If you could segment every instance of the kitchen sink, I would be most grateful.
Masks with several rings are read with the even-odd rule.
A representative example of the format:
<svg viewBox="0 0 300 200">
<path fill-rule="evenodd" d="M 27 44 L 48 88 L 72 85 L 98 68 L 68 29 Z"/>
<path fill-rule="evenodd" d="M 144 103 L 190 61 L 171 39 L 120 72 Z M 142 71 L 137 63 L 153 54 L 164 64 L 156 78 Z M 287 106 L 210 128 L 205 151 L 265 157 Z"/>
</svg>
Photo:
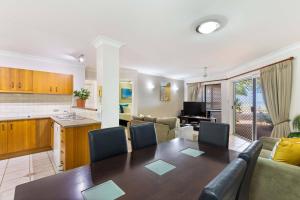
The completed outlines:
<svg viewBox="0 0 300 200">
<path fill-rule="evenodd" d="M 87 118 L 80 116 L 73 113 L 69 113 L 71 114 L 67 114 L 55 115 L 54 117 L 61 120 L 71 120 L 69 121 L 74 120 L 83 120 Z"/>
</svg>

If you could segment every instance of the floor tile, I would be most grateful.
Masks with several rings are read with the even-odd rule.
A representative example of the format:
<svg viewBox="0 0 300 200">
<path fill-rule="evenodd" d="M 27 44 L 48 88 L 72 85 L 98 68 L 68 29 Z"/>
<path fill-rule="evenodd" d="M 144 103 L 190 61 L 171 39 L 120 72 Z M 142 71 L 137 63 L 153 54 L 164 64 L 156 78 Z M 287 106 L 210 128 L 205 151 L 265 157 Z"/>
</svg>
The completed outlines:
<svg viewBox="0 0 300 200">
<path fill-rule="evenodd" d="M 0 200 L 13 200 L 14 198 L 15 189 L 9 189 L 11 190 L 7 190 L 3 192 L 0 192 Z"/>
<path fill-rule="evenodd" d="M 0 187 L 0 193 L 5 191 L 13 189 L 18 185 L 29 182 L 30 180 L 30 178 L 28 177 L 23 177 L 21 178 L 15 179 L 5 182 L 2 183 Z"/>
<path fill-rule="evenodd" d="M 6 167 L 8 160 L 7 159 L 5 160 L 0 160 L 0 169 L 6 168 Z"/>
<path fill-rule="evenodd" d="M 6 184 L 5 183 L 14 179 L 17 179 L 23 177 L 28 177 L 29 173 L 29 167 L 28 169 L 16 171 L 14 171 L 10 173 L 5 172 L 5 173 L 2 180 L 2 184 Z"/>
<path fill-rule="evenodd" d="M 47 170 L 49 171 L 40 172 L 42 173 L 37 173 L 33 175 L 30 176 L 30 180 L 32 181 L 40 179 L 46 177 L 50 176 L 55 174 L 54 170 Z"/>
</svg>

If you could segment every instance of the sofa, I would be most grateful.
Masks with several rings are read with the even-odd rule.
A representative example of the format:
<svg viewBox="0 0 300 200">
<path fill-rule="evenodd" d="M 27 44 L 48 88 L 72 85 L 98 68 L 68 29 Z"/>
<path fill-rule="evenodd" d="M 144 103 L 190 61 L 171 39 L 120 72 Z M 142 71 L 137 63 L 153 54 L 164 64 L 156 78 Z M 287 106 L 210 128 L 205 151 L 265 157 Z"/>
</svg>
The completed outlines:
<svg viewBox="0 0 300 200">
<path fill-rule="evenodd" d="M 160 143 L 168 141 L 175 138 L 175 130 L 177 126 L 178 122 L 178 119 L 174 117 L 168 118 L 158 118 L 147 116 L 137 117 L 139 116 L 132 116 L 132 120 L 127 124 L 128 128 L 133 125 L 152 122 L 154 124 L 156 132 L 157 138 L 158 143 Z M 130 139 L 130 135 L 129 133 L 129 137 Z"/>
<path fill-rule="evenodd" d="M 263 137 L 259 139 L 263 142 L 263 148 L 258 159 L 252 179 L 251 183 L 250 192 L 250 200 L 287 200 L 295 200 L 300 199 L 300 167 L 284 163 L 271 160 L 270 158 L 272 150 L 276 143 L 279 139 Z"/>
</svg>

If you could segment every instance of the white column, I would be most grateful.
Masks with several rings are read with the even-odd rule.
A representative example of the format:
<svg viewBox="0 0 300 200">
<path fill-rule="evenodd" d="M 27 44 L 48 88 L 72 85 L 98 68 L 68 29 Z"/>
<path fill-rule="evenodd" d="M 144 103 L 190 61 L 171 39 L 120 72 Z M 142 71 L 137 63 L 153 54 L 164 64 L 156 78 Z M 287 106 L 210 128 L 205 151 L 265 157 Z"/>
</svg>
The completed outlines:
<svg viewBox="0 0 300 200">
<path fill-rule="evenodd" d="M 98 103 L 98 112 L 100 112 L 102 128 L 105 128 L 119 126 L 119 65 L 119 49 L 124 44 L 106 37 L 98 36 L 94 42 L 94 45 L 96 49 L 97 61 L 97 79 L 98 85 L 102 87 L 102 97 L 99 98 Z"/>
</svg>

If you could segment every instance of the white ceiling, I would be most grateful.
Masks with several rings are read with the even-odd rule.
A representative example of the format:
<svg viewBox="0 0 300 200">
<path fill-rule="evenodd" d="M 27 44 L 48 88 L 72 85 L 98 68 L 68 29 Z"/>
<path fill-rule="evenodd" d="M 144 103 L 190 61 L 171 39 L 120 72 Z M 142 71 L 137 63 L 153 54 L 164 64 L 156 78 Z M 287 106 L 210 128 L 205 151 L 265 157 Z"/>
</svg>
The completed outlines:
<svg viewBox="0 0 300 200">
<path fill-rule="evenodd" d="M 77 56 L 81 54 L 86 54 L 86 63 L 88 67 L 95 67 L 95 50 L 91 43 L 98 35 L 104 35 L 127 44 L 121 50 L 121 67 L 135 69 L 141 72 L 176 78 L 184 78 L 202 75 L 204 65 L 208 67 L 209 74 L 222 73 L 237 66 L 285 46 L 300 41 L 300 0 L 294 0 L 147 0 L 29 0 L 24 1 L 16 0 L 1 0 L 0 25 L 0 49 L 53 58 L 66 58 L 70 55 Z M 198 35 L 194 30 L 198 22 L 206 18 L 208 16 L 215 16 L 225 24 L 224 28 L 211 35 Z"/>
</svg>

